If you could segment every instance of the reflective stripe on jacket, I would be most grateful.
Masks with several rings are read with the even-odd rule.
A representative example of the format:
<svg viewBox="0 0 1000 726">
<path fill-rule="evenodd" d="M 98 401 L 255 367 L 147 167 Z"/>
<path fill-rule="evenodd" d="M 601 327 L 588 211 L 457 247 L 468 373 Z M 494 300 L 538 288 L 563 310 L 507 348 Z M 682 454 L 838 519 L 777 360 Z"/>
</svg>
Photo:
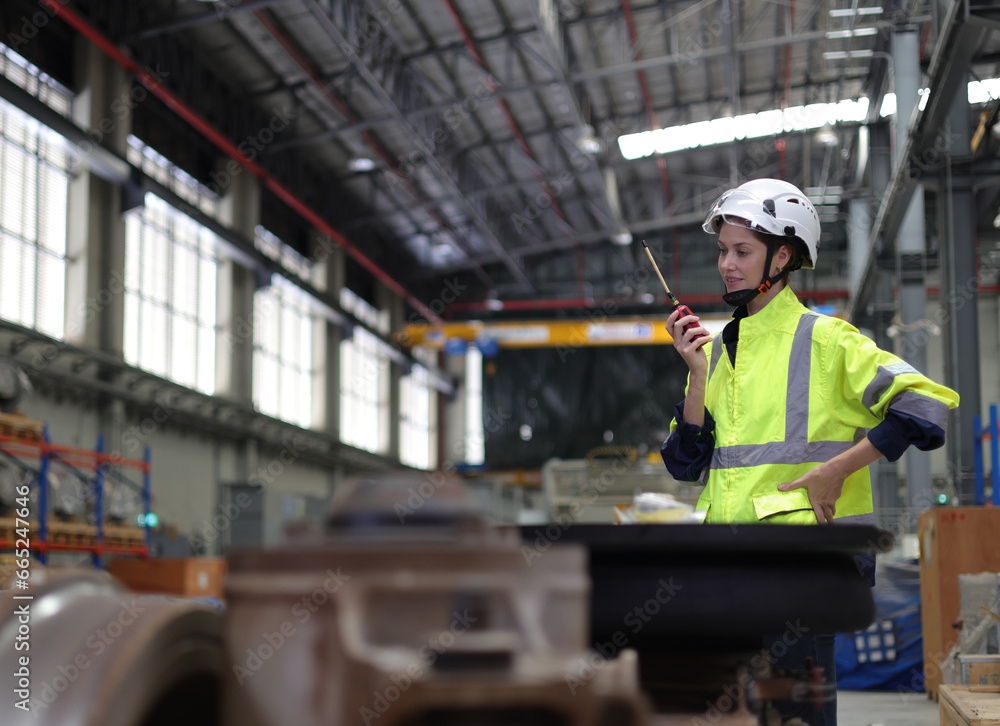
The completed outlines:
<svg viewBox="0 0 1000 726">
<path fill-rule="evenodd" d="M 704 404 L 715 420 L 715 445 L 705 487 L 697 508 L 708 511 L 706 522 L 768 522 L 813 524 L 817 521 L 805 488 L 782 492 L 776 486 L 793 480 L 853 446 L 883 420 L 889 407 L 946 428 L 948 410 L 958 405 L 957 393 L 930 380 L 897 357 L 884 351 L 847 322 L 807 311 L 787 285 L 766 307 L 740 321 L 735 368 L 724 350 L 721 332 L 706 348 L 710 368 Z M 864 519 L 873 513 L 872 490 L 867 466 L 847 478 L 836 506 L 836 518 Z"/>
</svg>

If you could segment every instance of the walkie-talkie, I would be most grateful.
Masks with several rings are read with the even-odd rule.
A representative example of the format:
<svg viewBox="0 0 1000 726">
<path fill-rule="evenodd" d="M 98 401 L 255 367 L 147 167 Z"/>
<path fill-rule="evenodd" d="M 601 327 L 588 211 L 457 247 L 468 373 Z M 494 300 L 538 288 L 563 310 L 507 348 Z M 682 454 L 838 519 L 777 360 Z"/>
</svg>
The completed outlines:
<svg viewBox="0 0 1000 726">
<path fill-rule="evenodd" d="M 676 297 L 670 290 L 658 268 L 645 240 L 643 240 L 642 244 L 657 275 L 662 284 L 667 296 L 671 303 L 674 310 L 680 312 L 679 318 L 685 316 L 694 315 L 689 307 L 680 303 Z M 690 323 L 684 326 L 685 331 L 694 327 L 698 327 L 698 323 Z"/>
</svg>

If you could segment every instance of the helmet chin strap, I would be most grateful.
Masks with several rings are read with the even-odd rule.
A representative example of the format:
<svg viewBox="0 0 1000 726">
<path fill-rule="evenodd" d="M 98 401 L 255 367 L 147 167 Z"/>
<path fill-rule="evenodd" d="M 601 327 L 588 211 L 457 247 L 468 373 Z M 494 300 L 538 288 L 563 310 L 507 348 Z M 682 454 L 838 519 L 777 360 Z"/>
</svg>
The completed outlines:
<svg viewBox="0 0 1000 726">
<path fill-rule="evenodd" d="M 771 288 L 775 284 L 785 277 L 788 273 L 788 269 L 782 269 L 772 276 L 765 274 L 760 284 L 755 288 L 744 289 L 722 295 L 724 302 L 735 307 L 739 307 L 747 305 L 759 295 L 766 294 Z M 773 243 L 768 243 L 768 249 L 764 267 L 765 272 L 770 269 L 773 255 L 777 245 Z"/>
</svg>

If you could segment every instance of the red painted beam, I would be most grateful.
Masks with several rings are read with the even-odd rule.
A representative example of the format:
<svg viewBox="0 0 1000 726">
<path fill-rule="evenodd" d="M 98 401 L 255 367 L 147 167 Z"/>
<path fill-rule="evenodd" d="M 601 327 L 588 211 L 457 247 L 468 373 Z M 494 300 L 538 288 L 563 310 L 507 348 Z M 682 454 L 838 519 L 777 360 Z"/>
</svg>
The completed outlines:
<svg viewBox="0 0 1000 726">
<path fill-rule="evenodd" d="M 646 75 L 644 70 L 637 70 L 637 76 L 650 131 L 659 128 L 656 121 Z M 638 48 L 638 38 L 631 7 L 630 0 L 622 0 L 622 4 L 634 60 L 641 61 L 642 55 Z M 658 154 L 657 165 L 664 196 L 665 208 L 669 209 L 672 202 L 672 196 L 664 158 Z"/>
<path fill-rule="evenodd" d="M 491 302 L 471 302 L 453 303 L 447 306 L 444 314 L 447 319 L 457 312 L 503 311 L 592 308 L 606 311 L 611 307 L 640 304 L 635 297 L 601 297 L 596 299 L 590 298 L 576 298 L 533 300 L 518 300 Z M 814 290 L 794 291 L 801 300 L 816 300 L 822 304 L 829 299 L 847 299 L 850 293 L 845 289 L 831 289 L 827 290 Z M 722 293 L 686 294 L 682 302 L 696 304 L 716 304 L 721 301 Z M 665 306 L 671 304 L 665 296 L 657 296 L 649 306 Z"/>
</svg>

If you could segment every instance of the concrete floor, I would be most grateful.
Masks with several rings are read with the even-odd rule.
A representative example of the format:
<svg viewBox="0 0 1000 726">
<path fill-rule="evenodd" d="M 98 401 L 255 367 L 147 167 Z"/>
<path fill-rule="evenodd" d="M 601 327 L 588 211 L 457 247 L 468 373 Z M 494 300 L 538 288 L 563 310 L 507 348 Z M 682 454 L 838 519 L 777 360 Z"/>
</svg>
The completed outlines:
<svg viewBox="0 0 1000 726">
<path fill-rule="evenodd" d="M 925 693 L 907 693 L 868 691 L 838 691 L 838 726 L 936 726 L 940 723 L 938 703 L 928 698 Z"/>
</svg>

